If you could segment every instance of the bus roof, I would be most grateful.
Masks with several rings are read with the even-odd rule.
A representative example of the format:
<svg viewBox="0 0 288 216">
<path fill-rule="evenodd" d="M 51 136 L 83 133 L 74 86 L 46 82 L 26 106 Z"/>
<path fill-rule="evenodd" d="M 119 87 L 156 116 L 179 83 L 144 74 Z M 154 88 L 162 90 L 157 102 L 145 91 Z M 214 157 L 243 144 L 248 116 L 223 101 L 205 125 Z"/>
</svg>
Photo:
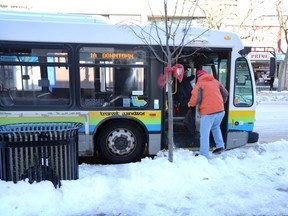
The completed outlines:
<svg viewBox="0 0 288 216">
<path fill-rule="evenodd" d="M 55 13 L 51 13 L 23 12 L 4 11 L 0 11 L 0 20 L 15 20 L 15 21 L 19 20 L 24 21 L 32 21 L 49 22 L 53 22 L 74 23 L 93 23 L 104 24 L 108 24 L 110 23 L 109 19 L 103 16 L 97 15 L 72 14 Z"/>
<path fill-rule="evenodd" d="M 57 14 L 37 13 L 2 12 L 0 14 L 0 41 L 16 41 L 39 42 L 53 42 L 86 43 L 109 44 L 144 44 L 143 40 L 134 33 L 136 32 L 143 37 L 139 31 L 149 32 L 149 36 L 144 34 L 151 45 L 160 45 L 155 29 L 151 33 L 151 26 L 134 27 L 130 25 L 111 24 L 105 17 L 90 15 Z M 239 45 L 239 50 L 243 48 L 243 45 L 238 35 L 234 33 L 209 29 L 199 28 L 192 27 L 184 39 L 191 42 L 183 43 L 187 46 L 202 47 L 235 47 L 235 45 Z M 175 42 L 179 44 L 183 38 L 183 28 L 178 28 L 177 32 L 174 36 Z M 165 31 L 157 31 L 161 34 L 162 41 L 161 46 L 165 41 Z"/>
</svg>

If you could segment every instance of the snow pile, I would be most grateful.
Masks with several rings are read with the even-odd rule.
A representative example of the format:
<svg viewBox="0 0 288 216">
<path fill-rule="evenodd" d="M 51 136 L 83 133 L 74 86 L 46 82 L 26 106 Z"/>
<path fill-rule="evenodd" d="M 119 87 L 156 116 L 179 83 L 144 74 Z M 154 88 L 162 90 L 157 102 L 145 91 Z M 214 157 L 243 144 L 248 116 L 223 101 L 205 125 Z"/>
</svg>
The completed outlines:
<svg viewBox="0 0 288 216">
<path fill-rule="evenodd" d="M 80 179 L 73 181 L 62 181 L 61 189 L 55 189 L 50 181 L 31 184 L 23 181 L 16 183 L 0 181 L 0 211 L 2 216 L 19 215 L 23 216 L 38 215 L 109 215 L 144 216 L 206 215 L 285 215 L 288 211 L 288 172 L 287 168 L 288 160 L 288 141 L 281 140 L 274 143 L 248 146 L 228 151 L 209 160 L 201 156 L 195 158 L 192 151 L 181 149 L 174 151 L 174 162 L 170 163 L 167 158 L 167 152 L 160 152 L 156 159 L 144 158 L 142 162 L 118 165 L 92 165 L 84 164 L 80 165 Z"/>
</svg>

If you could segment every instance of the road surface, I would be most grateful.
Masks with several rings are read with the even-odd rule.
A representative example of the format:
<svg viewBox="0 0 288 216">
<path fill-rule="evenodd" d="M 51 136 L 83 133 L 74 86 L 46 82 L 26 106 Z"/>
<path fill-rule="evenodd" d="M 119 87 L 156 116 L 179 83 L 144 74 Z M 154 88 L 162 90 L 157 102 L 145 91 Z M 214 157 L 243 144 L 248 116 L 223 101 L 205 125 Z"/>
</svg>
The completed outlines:
<svg viewBox="0 0 288 216">
<path fill-rule="evenodd" d="M 259 143 L 265 143 L 277 141 L 283 139 L 288 140 L 288 102 L 286 101 L 283 102 L 279 101 L 273 101 L 265 102 L 261 101 L 257 106 L 256 111 L 256 118 L 254 130 L 259 133 Z"/>
</svg>

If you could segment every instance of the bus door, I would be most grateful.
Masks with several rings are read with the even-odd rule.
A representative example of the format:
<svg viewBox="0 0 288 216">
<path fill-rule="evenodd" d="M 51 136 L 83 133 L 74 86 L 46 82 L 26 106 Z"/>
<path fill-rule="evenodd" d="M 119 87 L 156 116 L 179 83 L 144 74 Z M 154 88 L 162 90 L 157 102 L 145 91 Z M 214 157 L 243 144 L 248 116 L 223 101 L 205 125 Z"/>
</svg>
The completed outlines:
<svg viewBox="0 0 288 216">
<path fill-rule="evenodd" d="M 184 98 L 183 89 L 180 83 L 176 80 L 174 80 L 173 93 L 173 98 L 174 108 L 173 112 L 174 143 L 177 148 L 181 148 L 198 149 L 200 145 L 200 115 L 198 111 L 198 107 L 188 108 L 188 102 L 192 94 L 189 94 L 188 98 Z M 194 79 L 189 81 L 192 90 L 194 86 L 197 81 L 196 75 L 196 71 L 202 69 L 207 71 L 207 73 L 211 74 L 221 82 L 227 89 L 229 92 L 229 77 L 228 70 L 229 66 L 228 61 L 230 54 L 230 50 L 221 51 L 208 53 L 197 54 L 197 56 L 193 56 L 183 59 L 180 63 L 184 65 L 185 71 L 185 76 L 188 77 L 192 75 L 194 76 Z M 221 128 L 224 140 L 226 140 L 227 130 L 227 115 L 229 106 L 227 102 L 225 105 L 226 114 L 222 122 Z M 214 141 L 211 136 L 210 146 L 214 148 L 215 144 Z M 194 64 L 191 68 L 191 60 Z M 184 82 L 182 85 L 185 84 L 188 84 Z M 187 56 L 187 53 L 184 54 Z"/>
</svg>

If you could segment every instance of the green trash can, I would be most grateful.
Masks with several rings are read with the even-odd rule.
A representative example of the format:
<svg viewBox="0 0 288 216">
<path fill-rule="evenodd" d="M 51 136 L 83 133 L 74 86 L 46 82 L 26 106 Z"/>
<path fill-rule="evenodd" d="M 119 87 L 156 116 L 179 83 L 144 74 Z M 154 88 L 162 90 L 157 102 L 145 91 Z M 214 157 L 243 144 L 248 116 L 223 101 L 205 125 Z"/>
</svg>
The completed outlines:
<svg viewBox="0 0 288 216">
<path fill-rule="evenodd" d="M 60 180 L 75 180 L 79 178 L 78 153 L 78 130 L 84 125 L 81 123 L 68 122 L 54 123 L 38 123 L 24 123 L 18 124 L 0 125 L 0 176 L 1 180 L 10 181 L 16 183 L 20 180 L 28 179 L 31 184 L 33 181 L 39 182 L 43 180 L 48 180 L 52 182 L 55 188 L 60 187 L 61 183 Z"/>
</svg>

